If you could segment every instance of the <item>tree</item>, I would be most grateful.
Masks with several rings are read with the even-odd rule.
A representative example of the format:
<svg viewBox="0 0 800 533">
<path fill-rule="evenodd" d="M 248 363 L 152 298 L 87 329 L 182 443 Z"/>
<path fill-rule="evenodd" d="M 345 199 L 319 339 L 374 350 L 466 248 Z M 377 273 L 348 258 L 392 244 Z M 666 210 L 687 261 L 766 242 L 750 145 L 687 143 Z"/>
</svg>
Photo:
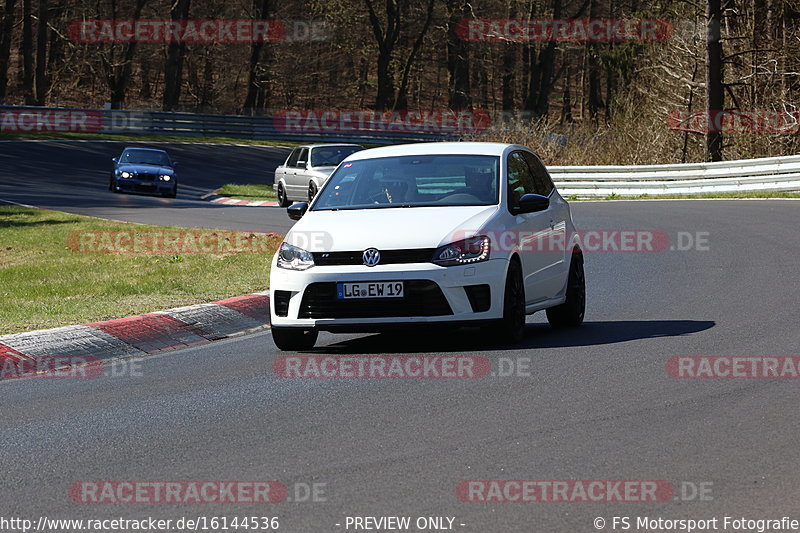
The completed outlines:
<svg viewBox="0 0 800 533">
<path fill-rule="evenodd" d="M 11 43 L 11 34 L 13 27 L 13 20 L 15 9 L 16 0 L 6 0 L 4 7 L 2 21 L 2 29 L 0 32 L 0 104 L 4 103 L 7 92 L 8 82 L 8 73 Z"/>
<path fill-rule="evenodd" d="M 470 76 L 469 43 L 458 36 L 456 30 L 459 21 L 469 17 L 470 13 L 470 4 L 465 0 L 447 0 L 448 21 L 446 34 L 447 44 L 446 50 L 447 58 L 449 105 L 450 109 L 457 110 L 472 109 L 472 104 Z"/>
<path fill-rule="evenodd" d="M 163 109 L 166 111 L 172 111 L 179 105 L 182 81 L 183 63 L 184 57 L 186 50 L 186 43 L 182 41 L 180 42 L 171 41 L 168 45 L 165 64 L 164 75 Z M 170 18 L 173 23 L 177 22 L 183 24 L 187 20 L 190 6 L 190 0 L 175 0 L 170 11 Z"/>
<path fill-rule="evenodd" d="M 590 118 L 596 121 L 600 109 L 604 107 L 601 92 L 601 74 L 600 55 L 599 48 L 597 43 L 589 40 L 586 45 L 588 76 L 588 105 Z M 589 19 L 594 20 L 599 18 L 599 0 L 589 0 Z"/>
<path fill-rule="evenodd" d="M 35 105 L 40 106 L 44 106 L 46 101 L 47 93 L 49 86 L 47 68 L 47 55 L 49 31 L 48 0 L 39 0 L 38 7 L 37 37 L 36 52 L 35 83 Z"/>
<path fill-rule="evenodd" d="M 117 53 L 118 49 L 115 43 L 109 44 L 109 53 L 101 53 L 101 59 L 105 72 L 106 81 L 110 92 L 111 109 L 118 109 L 122 107 L 125 100 L 132 73 L 133 62 L 137 46 L 137 40 L 132 40 L 122 46 L 121 53 Z M 142 11 L 148 0 L 136 0 L 133 13 L 132 20 L 136 21 L 140 19 Z M 117 18 L 116 1 L 112 0 L 111 5 L 112 20 Z"/>
<path fill-rule="evenodd" d="M 377 69 L 377 89 L 375 103 L 375 110 L 393 109 L 400 107 L 404 108 L 407 104 L 407 93 L 410 69 L 421 46 L 432 19 L 434 0 L 427 0 L 423 16 L 422 26 L 416 37 L 403 65 L 399 91 L 395 93 L 394 65 L 396 48 L 405 25 L 409 24 L 411 5 L 419 5 L 411 0 L 386 0 L 384 17 L 379 16 L 374 6 L 373 0 L 364 0 L 367 8 L 371 28 L 378 46 Z"/>
<path fill-rule="evenodd" d="M 269 96 L 270 90 L 268 77 L 266 75 L 266 67 L 261 64 L 262 54 L 266 44 L 262 41 L 252 43 L 250 56 L 248 78 L 247 93 L 244 104 L 245 113 L 254 113 L 255 109 L 262 109 L 269 105 Z M 271 6 L 270 0 L 253 0 L 253 7 L 257 18 L 261 20 L 270 20 Z M 267 58 L 268 63 L 271 59 L 271 54 Z"/>
<path fill-rule="evenodd" d="M 33 43 L 32 12 L 31 0 L 23 0 L 23 29 L 21 46 L 22 64 L 22 89 L 25 105 L 32 105 L 35 103 L 34 98 L 33 78 L 34 74 L 33 55 Z"/>
<path fill-rule="evenodd" d="M 708 126 L 705 136 L 707 153 L 710 161 L 722 161 L 722 149 L 721 114 L 724 110 L 723 57 L 721 34 L 721 0 L 707 0 L 706 15 L 706 107 Z"/>
</svg>

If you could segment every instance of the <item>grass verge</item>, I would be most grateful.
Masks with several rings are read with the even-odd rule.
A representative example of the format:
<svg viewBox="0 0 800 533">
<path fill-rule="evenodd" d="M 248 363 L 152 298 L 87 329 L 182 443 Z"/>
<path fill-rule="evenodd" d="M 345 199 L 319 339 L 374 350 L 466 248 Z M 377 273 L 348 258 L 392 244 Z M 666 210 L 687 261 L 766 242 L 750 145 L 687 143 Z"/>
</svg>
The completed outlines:
<svg viewBox="0 0 800 533">
<path fill-rule="evenodd" d="M 122 317 L 183 305 L 208 302 L 267 289 L 271 257 L 280 240 L 279 236 L 128 224 L 53 211 L 0 205 L 0 334 L 5 334 Z M 172 241 L 173 247 L 142 246 L 136 249 L 131 242 L 115 240 L 115 235 L 136 235 L 144 244 L 166 235 L 184 235 L 184 240 Z M 196 253 L 200 232 L 210 235 L 205 243 L 215 243 L 215 239 L 226 246 L 204 248 L 224 253 Z M 86 236 L 94 238 L 97 246 L 86 246 Z M 244 249 L 249 253 L 233 253 Z M 248 245 L 258 241 L 260 246 Z"/>
<path fill-rule="evenodd" d="M 217 190 L 217 194 L 227 197 L 251 201 L 274 201 L 278 200 L 271 184 L 226 184 Z"/>
<path fill-rule="evenodd" d="M 581 198 L 576 195 L 571 195 L 567 197 L 567 201 L 591 201 L 614 200 L 643 200 L 666 199 L 727 199 L 750 198 L 778 199 L 787 198 L 800 198 L 800 192 L 758 191 L 750 192 L 724 192 L 718 193 L 684 194 L 652 195 L 645 194 L 634 196 L 627 196 L 612 194 L 605 197 L 589 198 L 590 197 Z"/>
</svg>

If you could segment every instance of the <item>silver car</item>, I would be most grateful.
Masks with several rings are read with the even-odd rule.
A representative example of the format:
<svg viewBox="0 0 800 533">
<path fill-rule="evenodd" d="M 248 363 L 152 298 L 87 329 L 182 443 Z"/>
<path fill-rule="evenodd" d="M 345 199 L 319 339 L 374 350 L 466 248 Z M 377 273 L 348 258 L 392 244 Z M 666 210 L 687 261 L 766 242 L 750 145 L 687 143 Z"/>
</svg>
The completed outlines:
<svg viewBox="0 0 800 533">
<path fill-rule="evenodd" d="M 294 201 L 311 201 L 328 177 L 343 159 L 355 152 L 363 150 L 362 146 L 355 144 L 316 144 L 296 147 L 287 158 L 283 165 L 278 166 L 275 171 L 274 189 L 281 207 L 287 207 Z"/>
</svg>

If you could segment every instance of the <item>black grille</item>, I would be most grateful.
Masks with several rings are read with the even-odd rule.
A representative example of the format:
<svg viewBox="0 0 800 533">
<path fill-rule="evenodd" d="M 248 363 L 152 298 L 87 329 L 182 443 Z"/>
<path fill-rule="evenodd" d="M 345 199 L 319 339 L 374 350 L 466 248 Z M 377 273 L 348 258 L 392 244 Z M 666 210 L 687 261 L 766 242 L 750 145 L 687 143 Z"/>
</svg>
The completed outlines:
<svg viewBox="0 0 800 533">
<path fill-rule="evenodd" d="M 275 290 L 275 301 L 274 303 L 276 315 L 280 317 L 284 317 L 288 316 L 289 300 L 290 302 L 291 292 L 287 291 Z"/>
<path fill-rule="evenodd" d="M 380 250 L 380 260 L 379 264 L 392 264 L 425 263 L 430 262 L 433 256 L 435 249 L 427 249 L 420 249 Z M 362 251 L 320 252 L 313 253 L 315 265 L 322 266 L 347 265 L 359 265 L 363 264 Z"/>
<path fill-rule="evenodd" d="M 483 284 L 479 285 L 473 285 L 464 287 L 473 312 L 481 312 L 488 311 L 491 305 L 490 290 L 490 286 L 487 284 Z"/>
<path fill-rule="evenodd" d="M 299 318 L 357 318 L 380 317 L 435 316 L 452 315 L 452 311 L 439 286 L 434 282 L 427 280 L 406 280 L 404 284 L 404 298 L 337 299 L 336 283 L 330 282 L 312 283 L 306 289 L 300 307 Z"/>
</svg>

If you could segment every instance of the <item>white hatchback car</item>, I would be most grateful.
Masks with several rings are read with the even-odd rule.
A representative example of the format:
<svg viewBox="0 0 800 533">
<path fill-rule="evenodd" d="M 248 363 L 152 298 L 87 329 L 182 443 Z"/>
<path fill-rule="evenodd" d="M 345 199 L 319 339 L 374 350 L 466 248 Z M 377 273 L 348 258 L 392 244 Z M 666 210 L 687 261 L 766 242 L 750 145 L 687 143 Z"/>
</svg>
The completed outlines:
<svg viewBox="0 0 800 533">
<path fill-rule="evenodd" d="M 500 342 L 513 343 L 522 340 L 526 314 L 546 309 L 548 319 L 553 326 L 577 326 L 583 322 L 585 303 L 583 255 L 578 244 L 568 244 L 574 228 L 568 203 L 560 196 L 539 157 L 521 145 L 455 142 L 390 146 L 355 152 L 340 164 L 311 203 L 297 203 L 288 208 L 289 217 L 299 220 L 286 236 L 273 260 L 270 279 L 270 302 L 273 340 L 281 350 L 301 350 L 313 348 L 319 331 L 364 332 L 432 324 L 483 326 Z"/>
</svg>

